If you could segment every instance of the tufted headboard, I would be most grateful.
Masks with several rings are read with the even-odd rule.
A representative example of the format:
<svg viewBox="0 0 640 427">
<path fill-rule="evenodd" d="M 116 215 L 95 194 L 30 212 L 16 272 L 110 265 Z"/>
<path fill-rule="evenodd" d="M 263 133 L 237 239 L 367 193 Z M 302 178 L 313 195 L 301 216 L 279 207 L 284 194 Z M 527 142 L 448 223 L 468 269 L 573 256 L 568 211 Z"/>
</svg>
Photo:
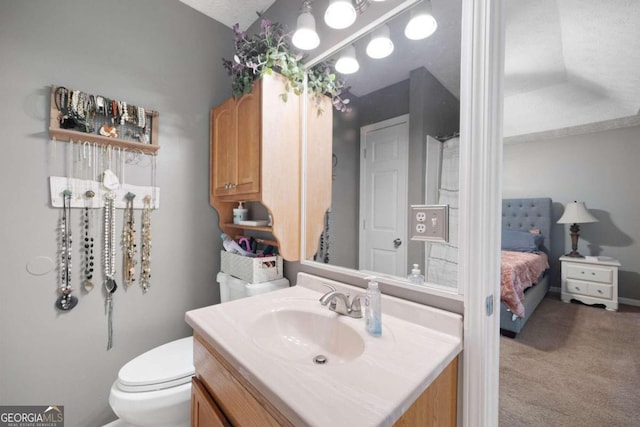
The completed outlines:
<svg viewBox="0 0 640 427">
<path fill-rule="evenodd" d="M 502 227 L 513 230 L 524 231 L 528 231 L 535 228 L 540 229 L 544 239 L 544 252 L 549 253 L 551 239 L 552 219 L 552 200 L 549 198 L 519 198 L 515 199 L 502 199 Z"/>
</svg>

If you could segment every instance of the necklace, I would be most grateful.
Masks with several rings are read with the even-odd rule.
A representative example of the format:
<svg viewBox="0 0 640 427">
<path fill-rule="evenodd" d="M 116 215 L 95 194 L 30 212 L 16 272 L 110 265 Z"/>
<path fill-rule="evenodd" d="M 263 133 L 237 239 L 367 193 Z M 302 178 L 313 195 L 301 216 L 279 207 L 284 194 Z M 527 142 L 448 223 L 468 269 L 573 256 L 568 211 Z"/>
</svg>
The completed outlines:
<svg viewBox="0 0 640 427">
<path fill-rule="evenodd" d="M 125 197 L 126 201 L 125 214 L 124 222 L 125 221 L 123 236 L 123 261 L 125 280 L 125 285 L 128 287 L 132 285 L 135 280 L 135 257 L 136 253 L 135 232 L 135 223 L 133 209 L 133 201 L 135 197 L 135 194 L 128 192 Z"/>
<path fill-rule="evenodd" d="M 143 293 L 146 293 L 150 286 L 151 270 L 151 241 L 152 237 L 151 230 L 151 220 L 150 216 L 151 212 L 151 198 L 148 194 L 143 200 L 144 205 L 142 214 L 141 223 L 141 273 L 140 282 L 143 289 Z"/>
<path fill-rule="evenodd" d="M 57 308 L 64 311 L 70 310 L 76 306 L 79 300 L 76 297 L 71 295 L 72 291 L 71 284 L 71 267 L 72 239 L 70 215 L 71 193 L 68 189 L 63 192 L 63 209 L 60 227 L 60 284 L 59 291 L 61 295 L 56 302 Z"/>
<path fill-rule="evenodd" d="M 108 329 L 108 335 L 107 350 L 111 349 L 113 344 L 113 330 L 112 323 L 113 301 L 112 295 L 117 290 L 117 285 L 114 279 L 115 275 L 115 253 L 116 249 L 115 234 L 115 199 L 116 195 L 115 191 L 110 191 L 105 195 L 104 216 L 105 221 L 104 226 L 104 269 L 105 281 L 104 285 L 106 293 L 106 305 Z"/>
</svg>

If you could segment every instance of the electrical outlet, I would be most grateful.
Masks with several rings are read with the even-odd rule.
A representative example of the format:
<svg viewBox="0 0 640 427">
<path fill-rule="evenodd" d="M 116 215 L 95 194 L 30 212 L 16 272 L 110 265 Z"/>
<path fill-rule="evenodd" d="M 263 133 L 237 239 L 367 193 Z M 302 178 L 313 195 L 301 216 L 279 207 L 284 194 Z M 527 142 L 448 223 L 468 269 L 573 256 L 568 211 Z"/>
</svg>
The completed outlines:
<svg viewBox="0 0 640 427">
<path fill-rule="evenodd" d="M 411 223 L 410 227 L 411 233 L 410 239 L 420 241 L 431 241 L 448 242 L 448 205 L 411 205 Z"/>
</svg>

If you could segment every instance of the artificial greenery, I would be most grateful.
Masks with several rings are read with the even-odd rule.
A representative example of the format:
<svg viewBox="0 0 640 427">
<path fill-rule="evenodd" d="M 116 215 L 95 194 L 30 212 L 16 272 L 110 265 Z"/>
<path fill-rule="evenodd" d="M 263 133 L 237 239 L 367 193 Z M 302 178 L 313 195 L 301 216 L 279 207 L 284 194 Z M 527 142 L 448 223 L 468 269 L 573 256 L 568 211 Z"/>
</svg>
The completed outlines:
<svg viewBox="0 0 640 427">
<path fill-rule="evenodd" d="M 287 78 L 286 92 L 280 95 L 286 103 L 290 90 L 296 95 L 303 93 L 305 70 L 301 65 L 302 55 L 291 48 L 289 35 L 285 31 L 281 24 L 262 18 L 259 33 L 249 37 L 246 32 L 239 29 L 239 24 L 233 25 L 233 34 L 235 53 L 231 60 L 223 58 L 223 65 L 232 79 L 232 88 L 234 96 L 238 97 L 251 92 L 254 82 L 266 74 L 270 75 L 275 71 Z M 307 71 L 309 90 L 315 95 L 318 112 L 322 112 L 320 105 L 322 94 L 331 97 L 333 105 L 338 111 L 347 111 L 349 100 L 341 97 L 344 87 L 344 81 L 336 76 L 333 70 L 333 63 L 328 61 L 316 65 Z"/>
</svg>

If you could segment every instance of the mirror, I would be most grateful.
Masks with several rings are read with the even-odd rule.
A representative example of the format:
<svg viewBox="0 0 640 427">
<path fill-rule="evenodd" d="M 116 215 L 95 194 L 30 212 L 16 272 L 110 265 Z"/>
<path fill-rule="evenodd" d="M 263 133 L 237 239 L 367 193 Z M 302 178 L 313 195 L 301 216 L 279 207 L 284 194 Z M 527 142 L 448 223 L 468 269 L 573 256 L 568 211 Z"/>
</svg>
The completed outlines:
<svg viewBox="0 0 640 427">
<path fill-rule="evenodd" d="M 458 143 L 460 96 L 461 1 L 432 0 L 431 11 L 437 22 L 437 31 L 423 40 L 409 40 L 405 35 L 405 28 L 411 16 L 424 6 L 423 2 L 376 26 L 370 31 L 325 59 L 337 60 L 345 53 L 354 53 L 359 65 L 358 71 L 352 74 L 339 74 L 350 89 L 346 97 L 350 100 L 348 112 L 333 111 L 333 160 L 331 194 L 331 205 L 325 216 L 324 229 L 319 240 L 305 242 L 304 247 L 318 248 L 316 252 L 307 250 L 304 259 L 316 266 L 321 264 L 374 273 L 379 276 L 405 280 L 416 263 L 429 284 L 444 285 L 457 292 L 457 215 Z M 449 241 L 445 243 L 416 241 L 410 239 L 411 216 L 410 205 L 449 205 Z M 395 49 L 388 57 L 373 60 L 366 53 L 372 34 L 381 32 L 384 23 Z M 306 178 L 306 197 L 313 197 L 314 181 Z"/>
</svg>

